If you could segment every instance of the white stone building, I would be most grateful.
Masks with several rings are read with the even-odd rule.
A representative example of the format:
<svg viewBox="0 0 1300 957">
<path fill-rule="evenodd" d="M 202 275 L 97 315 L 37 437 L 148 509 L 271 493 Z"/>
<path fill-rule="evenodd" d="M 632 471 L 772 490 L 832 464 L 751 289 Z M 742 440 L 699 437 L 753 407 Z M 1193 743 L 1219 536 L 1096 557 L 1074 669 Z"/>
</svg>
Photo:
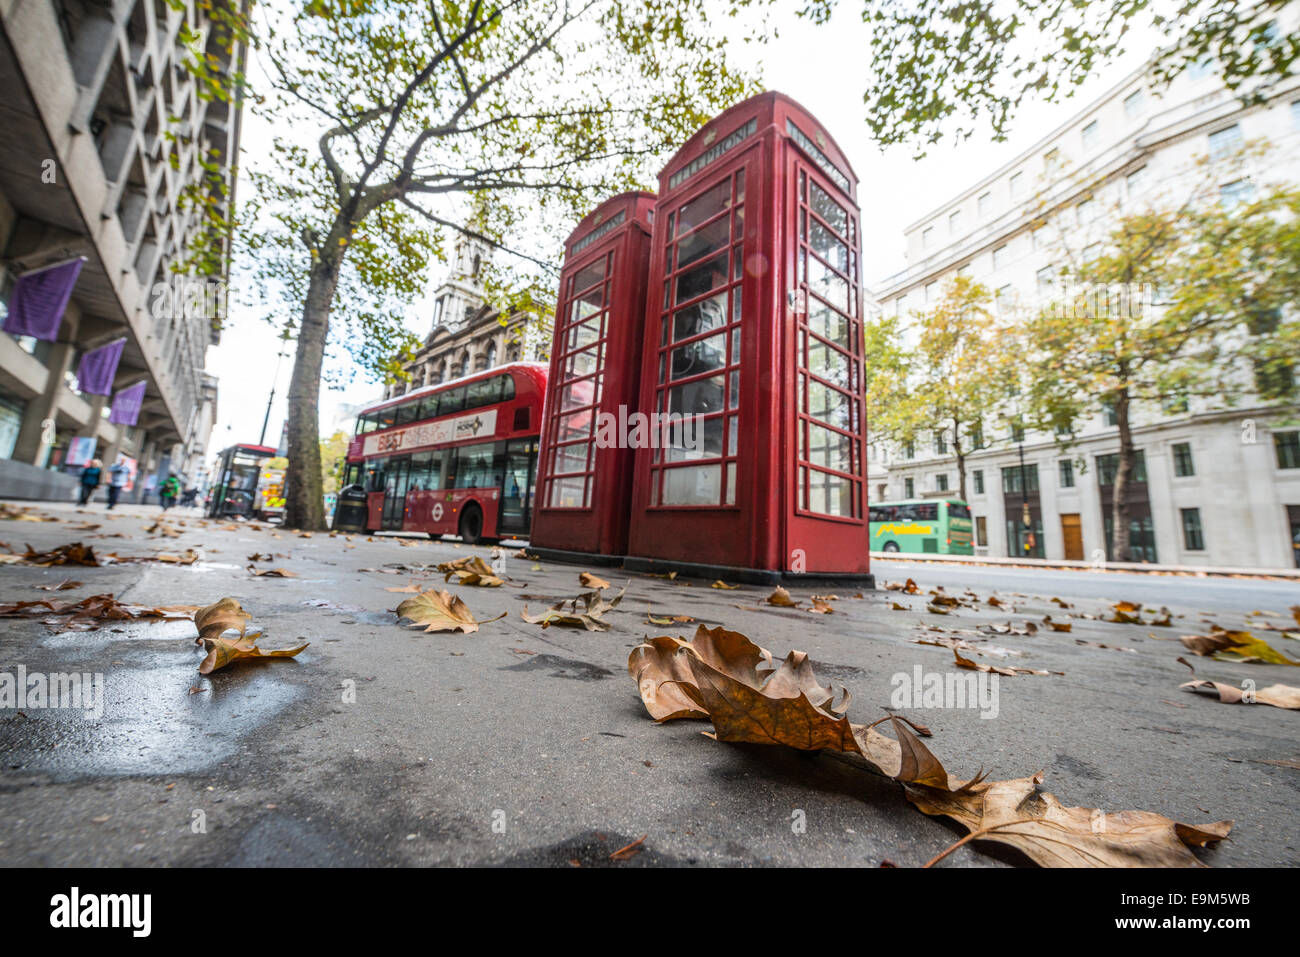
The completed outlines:
<svg viewBox="0 0 1300 957">
<path fill-rule="evenodd" d="M 1088 257 L 1110 231 L 1115 213 L 1184 193 L 1207 175 L 1227 203 L 1269 182 L 1300 183 L 1300 76 L 1261 88 L 1263 103 L 1247 106 L 1225 88 L 1210 63 L 1180 75 L 1166 88 L 1154 89 L 1144 68 L 1128 76 L 1015 158 L 924 215 L 905 230 L 909 268 L 874 284 L 880 312 L 903 318 L 934 303 L 945 283 L 960 272 L 995 291 L 999 314 L 1013 321 L 1018 309 L 1046 296 L 1064 257 Z M 1300 565 L 1300 411 L 1252 398 L 1233 406 L 1192 399 L 1185 409 L 1140 407 L 1134 416 L 1134 440 L 1143 460 L 1129 498 L 1135 558 L 1164 564 L 1283 567 Z M 1020 442 L 985 425 L 987 446 L 967 456 L 968 495 L 976 525 L 977 555 L 1093 559 L 1107 550 L 1110 497 L 1107 482 L 1119 445 L 1118 430 L 1101 407 L 1079 430 L 1077 443 L 1064 452 L 1051 435 L 1030 432 Z M 956 460 L 935 435 L 917 435 L 911 449 L 876 447 L 868 470 L 873 501 L 958 493 Z M 1021 451 L 1034 532 L 1031 550 L 1021 526 Z M 1264 158 L 1241 160 L 1241 147 L 1262 138 L 1274 147 Z"/>
</svg>

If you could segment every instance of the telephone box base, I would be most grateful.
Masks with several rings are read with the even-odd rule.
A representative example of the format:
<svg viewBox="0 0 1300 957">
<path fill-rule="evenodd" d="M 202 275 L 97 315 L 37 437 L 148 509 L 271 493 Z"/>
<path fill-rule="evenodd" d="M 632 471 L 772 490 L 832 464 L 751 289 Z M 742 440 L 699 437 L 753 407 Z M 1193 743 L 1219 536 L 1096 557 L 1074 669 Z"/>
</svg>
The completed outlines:
<svg viewBox="0 0 1300 957">
<path fill-rule="evenodd" d="M 530 545 L 525 550 L 529 556 L 535 556 L 540 559 L 564 564 L 587 565 L 593 565 L 605 567 L 617 567 L 623 564 L 624 560 L 623 556 L 601 554 L 541 547 L 534 547 Z"/>
<path fill-rule="evenodd" d="M 875 574 L 841 573 L 826 572 L 800 573 L 777 570 L 669 561 L 628 555 L 623 561 L 623 568 L 628 571 L 663 575 L 674 571 L 683 576 L 705 579 L 763 585 L 780 585 L 800 587 L 836 586 L 875 589 Z"/>
</svg>

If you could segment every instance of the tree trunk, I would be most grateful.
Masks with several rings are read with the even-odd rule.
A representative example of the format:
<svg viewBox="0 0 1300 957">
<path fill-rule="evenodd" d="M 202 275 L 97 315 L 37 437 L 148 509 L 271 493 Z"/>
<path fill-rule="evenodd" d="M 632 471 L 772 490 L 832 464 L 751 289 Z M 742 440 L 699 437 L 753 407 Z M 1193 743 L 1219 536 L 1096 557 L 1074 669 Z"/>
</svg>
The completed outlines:
<svg viewBox="0 0 1300 957">
<path fill-rule="evenodd" d="M 325 526 L 319 433 L 319 396 L 325 346 L 329 327 L 329 312 L 336 289 L 338 263 L 321 259 L 314 264 L 303 309 L 290 388 L 287 429 L 289 463 L 286 478 L 285 527 L 308 530 L 323 530 Z"/>
<path fill-rule="evenodd" d="M 1126 388 L 1117 395 L 1115 410 L 1120 439 L 1119 457 L 1112 492 L 1112 542 L 1113 562 L 1127 562 L 1131 560 L 1130 530 L 1128 516 L 1128 488 L 1133 469 L 1135 455 L 1129 418 L 1130 400 Z"/>
</svg>

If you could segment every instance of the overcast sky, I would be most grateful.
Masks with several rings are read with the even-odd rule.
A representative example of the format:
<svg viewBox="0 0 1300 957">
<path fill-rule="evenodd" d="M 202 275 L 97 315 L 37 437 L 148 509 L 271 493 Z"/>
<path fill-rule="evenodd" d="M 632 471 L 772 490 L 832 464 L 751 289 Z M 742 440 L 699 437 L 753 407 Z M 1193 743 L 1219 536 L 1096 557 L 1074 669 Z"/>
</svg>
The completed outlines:
<svg viewBox="0 0 1300 957">
<path fill-rule="evenodd" d="M 869 136 L 862 99 L 866 26 L 847 7 L 828 27 L 817 28 L 792 16 L 780 26 L 781 39 L 736 51 L 750 54 L 768 88 L 787 93 L 815 114 L 844 150 L 860 179 L 859 198 L 862 214 L 864 280 L 869 287 L 904 266 L 902 230 L 920 216 L 1006 162 L 1139 65 L 1151 51 L 1154 37 L 1145 45 L 1134 43 L 1129 54 L 1060 105 L 1028 104 L 1019 112 L 1007 143 L 993 143 L 986 132 L 961 143 L 943 142 L 918 162 L 907 145 L 880 151 Z M 220 345 L 209 349 L 206 366 L 220 381 L 218 418 L 210 446 L 213 453 L 237 442 L 258 442 L 280 346 L 273 329 L 257 317 L 241 314 L 233 302 Z M 321 430 L 328 433 L 343 406 L 380 398 L 382 386 L 359 373 L 343 391 L 321 391 Z M 286 393 L 292 356 L 281 363 L 267 431 L 267 444 L 277 445 L 286 412 Z M 243 163 L 264 153 L 269 134 L 260 117 L 246 111 L 242 145 Z M 431 329 L 431 311 L 427 299 L 408 316 L 408 328 L 423 338 Z M 445 278 L 445 268 L 433 265 L 428 281 L 429 293 Z M 313 142 L 319 132 L 310 132 L 304 138 Z"/>
</svg>

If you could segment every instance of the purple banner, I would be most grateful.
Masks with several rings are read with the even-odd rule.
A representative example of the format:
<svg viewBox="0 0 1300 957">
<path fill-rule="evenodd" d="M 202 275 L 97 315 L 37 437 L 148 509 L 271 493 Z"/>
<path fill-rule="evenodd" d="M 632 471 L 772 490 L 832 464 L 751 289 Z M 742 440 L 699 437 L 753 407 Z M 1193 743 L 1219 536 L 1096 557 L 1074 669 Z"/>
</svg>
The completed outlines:
<svg viewBox="0 0 1300 957">
<path fill-rule="evenodd" d="M 143 401 L 147 383 L 142 381 L 134 385 L 120 391 L 113 397 L 109 419 L 110 423 L 132 426 L 136 425 Z"/>
<path fill-rule="evenodd" d="M 79 258 L 71 261 L 20 275 L 16 277 L 3 327 L 4 331 L 16 336 L 29 336 L 48 341 L 56 341 L 61 320 L 85 259 Z"/>
<path fill-rule="evenodd" d="M 124 337 L 82 355 L 77 371 L 78 389 L 84 393 L 107 396 L 111 393 L 114 378 L 126 341 Z"/>
</svg>

